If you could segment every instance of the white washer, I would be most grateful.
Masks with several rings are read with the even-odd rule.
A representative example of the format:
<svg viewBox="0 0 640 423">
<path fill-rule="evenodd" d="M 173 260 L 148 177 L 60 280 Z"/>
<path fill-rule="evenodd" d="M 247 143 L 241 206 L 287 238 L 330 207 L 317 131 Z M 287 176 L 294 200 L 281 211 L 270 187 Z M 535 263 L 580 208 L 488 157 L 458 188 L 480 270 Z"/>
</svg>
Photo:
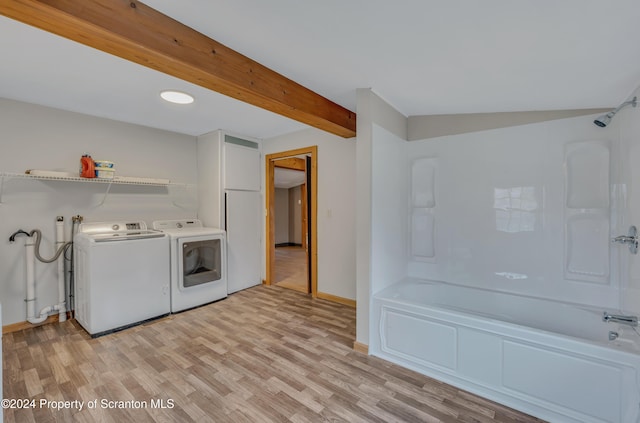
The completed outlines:
<svg viewBox="0 0 640 423">
<path fill-rule="evenodd" d="M 201 221 L 196 219 L 170 220 L 153 221 L 153 228 L 168 234 L 170 238 L 171 264 L 171 312 L 178 312 L 222 299 L 227 297 L 226 242 L 226 233 L 223 229 L 203 227 Z"/>
<path fill-rule="evenodd" d="M 99 222 L 81 224 L 74 238 L 75 270 L 75 317 L 79 324 L 93 337 L 129 327 L 148 320 L 169 314 L 170 310 L 169 244 L 167 235 L 158 231 L 147 230 L 145 222 Z"/>
</svg>

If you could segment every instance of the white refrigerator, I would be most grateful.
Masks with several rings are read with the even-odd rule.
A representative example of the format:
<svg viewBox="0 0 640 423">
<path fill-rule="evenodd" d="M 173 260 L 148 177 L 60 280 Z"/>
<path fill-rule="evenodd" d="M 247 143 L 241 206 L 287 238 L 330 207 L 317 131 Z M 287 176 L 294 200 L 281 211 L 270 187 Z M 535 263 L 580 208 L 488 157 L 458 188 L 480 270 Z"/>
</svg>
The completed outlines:
<svg viewBox="0 0 640 423">
<path fill-rule="evenodd" d="M 227 243 L 227 272 L 228 294 L 262 283 L 262 222 L 265 208 L 262 200 L 261 177 L 261 140 L 244 137 L 240 138 L 221 131 L 215 132 L 198 137 L 198 195 L 199 199 L 198 216 L 206 226 L 226 229 Z"/>
<path fill-rule="evenodd" d="M 247 191 L 225 190 L 225 223 L 227 238 L 228 294 L 262 283 L 260 270 L 261 258 L 261 213 L 261 193 L 257 191 Z"/>
</svg>

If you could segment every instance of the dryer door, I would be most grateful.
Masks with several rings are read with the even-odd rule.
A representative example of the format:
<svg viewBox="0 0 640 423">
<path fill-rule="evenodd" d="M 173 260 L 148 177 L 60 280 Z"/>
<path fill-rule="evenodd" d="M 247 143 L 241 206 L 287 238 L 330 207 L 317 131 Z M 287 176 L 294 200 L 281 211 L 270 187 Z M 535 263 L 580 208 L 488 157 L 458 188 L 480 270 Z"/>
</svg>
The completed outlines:
<svg viewBox="0 0 640 423">
<path fill-rule="evenodd" d="M 187 288 L 218 281 L 223 277 L 223 272 L 222 239 L 216 238 L 201 240 L 189 240 L 188 238 L 180 240 L 179 245 L 181 253 L 181 259 L 179 265 L 180 288 Z"/>
</svg>

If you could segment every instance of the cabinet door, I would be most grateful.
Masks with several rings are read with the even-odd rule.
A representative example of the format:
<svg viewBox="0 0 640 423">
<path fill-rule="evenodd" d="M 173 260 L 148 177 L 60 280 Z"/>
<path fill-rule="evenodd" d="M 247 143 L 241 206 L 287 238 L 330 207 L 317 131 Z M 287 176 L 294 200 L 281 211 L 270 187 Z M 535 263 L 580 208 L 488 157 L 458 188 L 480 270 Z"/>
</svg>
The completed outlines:
<svg viewBox="0 0 640 423">
<path fill-rule="evenodd" d="M 237 190 L 260 191 L 260 151 L 254 148 L 237 145 L 227 142 L 224 143 L 224 185 L 225 189 Z"/>
</svg>

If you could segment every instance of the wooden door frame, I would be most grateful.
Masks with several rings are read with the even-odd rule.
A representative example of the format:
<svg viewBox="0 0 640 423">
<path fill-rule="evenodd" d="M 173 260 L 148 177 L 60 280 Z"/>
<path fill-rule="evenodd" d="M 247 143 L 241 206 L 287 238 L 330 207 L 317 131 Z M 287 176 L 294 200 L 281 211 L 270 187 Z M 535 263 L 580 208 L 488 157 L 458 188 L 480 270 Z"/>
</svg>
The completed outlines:
<svg viewBox="0 0 640 423">
<path fill-rule="evenodd" d="M 301 245 L 303 249 L 307 249 L 308 216 L 307 197 L 307 193 L 306 182 L 300 186 L 301 211 L 300 209 L 301 217 L 301 221 L 299 222 L 301 226 Z"/>
<path fill-rule="evenodd" d="M 271 285 L 275 268 L 275 200 L 274 173 L 275 169 L 274 160 L 301 155 L 306 155 L 310 156 L 311 162 L 311 169 L 307 169 L 311 176 L 311 194 L 310 209 L 311 227 L 310 240 L 311 256 L 309 265 L 311 266 L 311 294 L 313 298 L 317 297 L 317 276 L 318 272 L 317 261 L 318 254 L 317 243 L 317 145 L 303 148 L 281 152 L 265 155 L 265 167 L 266 173 L 265 192 L 266 214 L 266 240 L 265 244 L 266 250 L 266 270 L 265 285 Z"/>
</svg>

